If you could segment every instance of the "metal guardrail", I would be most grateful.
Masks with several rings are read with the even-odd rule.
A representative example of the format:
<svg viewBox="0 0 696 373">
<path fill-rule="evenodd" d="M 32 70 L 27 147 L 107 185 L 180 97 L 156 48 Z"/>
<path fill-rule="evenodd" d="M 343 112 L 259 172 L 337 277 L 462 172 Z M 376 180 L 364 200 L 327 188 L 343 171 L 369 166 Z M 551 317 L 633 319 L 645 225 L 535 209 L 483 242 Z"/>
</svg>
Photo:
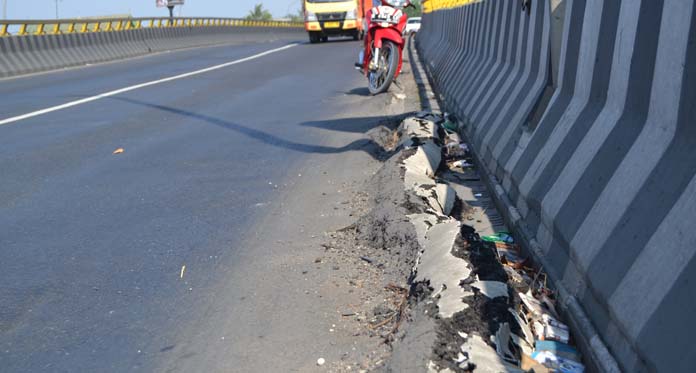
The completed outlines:
<svg viewBox="0 0 696 373">
<path fill-rule="evenodd" d="M 302 23 L 282 21 L 253 21 L 244 19 L 228 18 L 208 18 L 204 17 L 176 18 L 156 17 L 152 18 L 124 18 L 102 19 L 70 19 L 48 20 L 0 20 L 0 37 L 35 35 L 58 35 L 65 34 L 130 30 L 148 28 L 202 27 L 222 26 L 233 27 L 303 27 Z"/>
<path fill-rule="evenodd" d="M 445 9 L 449 9 L 463 6 L 482 1 L 483 0 L 422 0 L 422 8 L 424 13 L 428 13 L 439 10 Z"/>
</svg>

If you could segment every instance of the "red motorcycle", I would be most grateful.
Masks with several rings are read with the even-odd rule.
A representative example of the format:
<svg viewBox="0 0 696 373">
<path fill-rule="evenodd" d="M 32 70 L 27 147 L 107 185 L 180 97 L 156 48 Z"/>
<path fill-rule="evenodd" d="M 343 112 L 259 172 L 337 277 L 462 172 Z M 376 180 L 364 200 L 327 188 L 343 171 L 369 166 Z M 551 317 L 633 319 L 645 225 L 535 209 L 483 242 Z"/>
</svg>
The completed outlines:
<svg viewBox="0 0 696 373">
<path fill-rule="evenodd" d="M 401 71 L 403 59 L 402 54 L 405 43 L 403 33 L 408 17 L 402 10 L 409 6 L 413 6 L 409 0 L 382 0 L 382 5 L 373 8 L 366 14 L 367 24 L 367 30 L 364 48 L 361 52 L 359 61 L 356 65 L 361 69 L 368 79 L 368 87 L 371 94 L 375 95 L 387 91 L 392 82 L 397 78 Z"/>
</svg>

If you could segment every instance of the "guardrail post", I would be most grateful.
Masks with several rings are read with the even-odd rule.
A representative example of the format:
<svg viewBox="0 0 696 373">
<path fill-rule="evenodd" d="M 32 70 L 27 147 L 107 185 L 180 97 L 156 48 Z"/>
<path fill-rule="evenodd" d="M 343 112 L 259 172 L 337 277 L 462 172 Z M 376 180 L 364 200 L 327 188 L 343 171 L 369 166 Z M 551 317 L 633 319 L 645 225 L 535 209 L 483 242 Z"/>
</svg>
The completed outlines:
<svg viewBox="0 0 696 373">
<path fill-rule="evenodd" d="M 44 32 L 44 25 L 45 24 L 42 23 L 38 24 L 35 33 L 35 35 L 42 35 Z"/>
<path fill-rule="evenodd" d="M 0 36 L 4 36 L 9 35 L 7 31 L 8 27 L 8 25 L 7 24 L 3 24 L 1 25 L 0 26 Z"/>
</svg>

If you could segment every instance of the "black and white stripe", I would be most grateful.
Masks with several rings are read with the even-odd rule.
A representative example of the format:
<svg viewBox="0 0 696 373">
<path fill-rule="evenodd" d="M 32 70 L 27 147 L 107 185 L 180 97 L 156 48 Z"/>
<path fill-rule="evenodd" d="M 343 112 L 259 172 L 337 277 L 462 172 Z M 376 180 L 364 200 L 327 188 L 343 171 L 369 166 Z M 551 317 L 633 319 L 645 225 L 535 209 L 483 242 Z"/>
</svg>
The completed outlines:
<svg viewBox="0 0 696 373">
<path fill-rule="evenodd" d="M 581 320 L 585 315 L 625 372 L 690 371 L 696 362 L 691 316 L 696 313 L 696 235 L 696 108 L 696 8 L 693 0 L 642 0 L 604 1 L 566 0 L 557 84 L 551 77 L 551 10 L 547 1 L 533 1 L 530 15 L 521 10 L 517 1 L 489 0 L 458 8 L 426 13 L 418 39 L 419 50 L 449 110 L 465 121 L 465 131 L 492 180 L 498 183 L 501 201 L 508 201 L 507 218 L 557 283 L 570 310 Z M 597 346 L 592 335 L 587 335 L 586 346 Z M 576 302 L 583 306 L 578 312 L 571 307 Z M 612 365 L 597 364 L 610 371 Z"/>
</svg>

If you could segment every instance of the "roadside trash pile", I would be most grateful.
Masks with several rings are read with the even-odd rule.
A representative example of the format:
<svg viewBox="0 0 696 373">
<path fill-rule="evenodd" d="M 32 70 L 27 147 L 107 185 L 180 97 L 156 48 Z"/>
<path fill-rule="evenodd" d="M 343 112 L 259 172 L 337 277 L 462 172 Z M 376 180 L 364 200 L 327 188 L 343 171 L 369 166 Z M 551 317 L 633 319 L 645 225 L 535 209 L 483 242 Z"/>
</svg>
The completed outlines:
<svg viewBox="0 0 696 373">
<path fill-rule="evenodd" d="M 528 260 L 521 252 L 519 245 L 515 244 L 514 238 L 507 232 L 499 232 L 494 235 L 484 236 L 480 238 L 490 244 L 486 246 L 493 247 L 498 258 L 509 278 L 508 282 L 519 298 L 520 302 L 515 309 L 510 309 L 522 332 L 522 336 L 510 336 L 514 345 L 519 347 L 519 360 L 500 353 L 501 348 L 497 347 L 502 358 L 507 361 L 518 363 L 523 370 L 538 372 L 583 373 L 585 369 L 581 362 L 581 355 L 571 344 L 571 337 L 569 327 L 559 319 L 561 318 L 556 309 L 556 303 L 553 290 L 548 287 L 546 275 L 540 270 L 536 270 L 528 266 Z"/>
<path fill-rule="evenodd" d="M 478 241 L 477 247 L 493 251 L 497 260 L 507 276 L 508 291 L 512 296 L 508 304 L 513 323 L 500 322 L 496 334 L 490 336 L 490 344 L 494 346 L 499 357 L 511 371 L 519 371 L 541 373 L 551 372 L 566 373 L 583 373 L 585 369 L 579 352 L 573 345 L 569 326 L 562 322 L 556 307 L 555 292 L 547 286 L 547 275 L 541 270 L 534 269 L 530 260 L 523 252 L 510 233 L 502 231 L 491 235 L 479 237 L 476 233 L 469 235 L 472 241 Z M 461 168 L 464 172 L 475 168 L 469 147 L 457 133 L 456 119 L 445 114 L 436 121 L 446 135 L 443 156 L 450 168 Z M 458 366 L 466 371 L 489 371 L 484 366 L 466 368 L 466 364 Z M 457 360 L 466 361 L 466 356 L 459 356 Z M 495 281 L 477 281 L 488 283 Z M 520 335 L 515 334 L 517 330 Z"/>
</svg>

